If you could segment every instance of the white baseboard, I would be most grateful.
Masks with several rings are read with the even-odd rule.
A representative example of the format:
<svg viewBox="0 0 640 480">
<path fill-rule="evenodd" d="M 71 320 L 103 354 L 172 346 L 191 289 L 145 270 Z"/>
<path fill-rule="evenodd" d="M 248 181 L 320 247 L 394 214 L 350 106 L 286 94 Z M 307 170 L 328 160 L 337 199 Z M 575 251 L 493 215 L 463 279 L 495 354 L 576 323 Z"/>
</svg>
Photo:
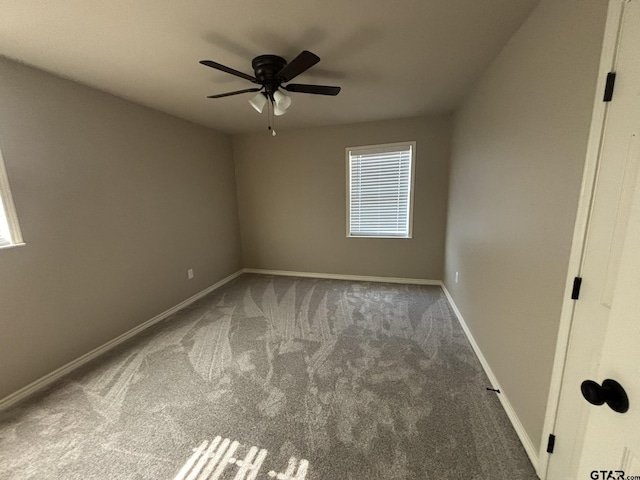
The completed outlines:
<svg viewBox="0 0 640 480">
<path fill-rule="evenodd" d="M 34 393 L 48 386 L 57 380 L 106 352 L 112 349 L 146 329 L 168 317 L 179 310 L 201 298 L 234 279 L 243 273 L 243 269 L 236 272 L 174 306 L 139 325 L 117 337 L 59 368 L 0 400 L 0 410 L 7 408 Z"/>
<path fill-rule="evenodd" d="M 442 282 L 442 288 L 449 302 L 458 318 L 463 330 L 491 383 L 494 389 L 499 389 L 500 393 L 496 395 L 500 401 L 518 436 L 539 478 L 541 476 L 538 471 L 539 465 L 539 456 L 530 438 L 519 419 L 503 389 L 501 388 L 497 379 L 491 368 L 475 340 L 463 317 L 446 287 Z"/>
<path fill-rule="evenodd" d="M 250 273 L 270 275 L 287 276 L 311 278 L 317 278 L 343 280 L 393 283 L 423 285 L 442 285 L 441 280 L 434 280 L 410 278 L 387 277 L 339 274 L 325 273 L 301 272 L 259 269 L 249 268 L 243 268 L 244 273 Z"/>
</svg>

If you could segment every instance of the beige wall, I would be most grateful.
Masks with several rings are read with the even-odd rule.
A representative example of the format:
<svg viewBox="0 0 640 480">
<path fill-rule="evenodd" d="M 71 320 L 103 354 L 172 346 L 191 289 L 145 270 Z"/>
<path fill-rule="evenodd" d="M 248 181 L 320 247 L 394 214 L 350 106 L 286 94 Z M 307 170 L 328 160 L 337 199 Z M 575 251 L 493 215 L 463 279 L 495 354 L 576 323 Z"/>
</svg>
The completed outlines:
<svg viewBox="0 0 640 480">
<path fill-rule="evenodd" d="M 287 131 L 272 137 L 266 133 L 239 135 L 233 138 L 244 261 L 244 267 L 293 271 L 431 279 L 441 279 L 443 271 L 451 122 L 447 115 L 429 118 L 388 121 Z M 346 238 L 346 174 L 345 147 L 389 143 L 416 140 L 415 195 L 413 239 L 376 239 Z"/>
<path fill-rule="evenodd" d="M 0 251 L 2 286 L 0 293 L 0 399 L 8 394 L 158 314 L 241 268 L 241 258 L 231 142 L 229 137 L 109 95 L 0 58 L 0 142 L 26 246 Z M 187 280 L 187 268 L 195 269 L 195 279 Z"/>
<path fill-rule="evenodd" d="M 507 45 L 482 78 L 457 115 L 454 135 L 448 222 L 445 283 L 533 443 L 537 449 L 541 438 L 567 266 L 584 161 L 606 10 L 606 1 L 544 0 Z M 456 270 L 460 275 L 458 285 L 454 280 Z"/>
</svg>

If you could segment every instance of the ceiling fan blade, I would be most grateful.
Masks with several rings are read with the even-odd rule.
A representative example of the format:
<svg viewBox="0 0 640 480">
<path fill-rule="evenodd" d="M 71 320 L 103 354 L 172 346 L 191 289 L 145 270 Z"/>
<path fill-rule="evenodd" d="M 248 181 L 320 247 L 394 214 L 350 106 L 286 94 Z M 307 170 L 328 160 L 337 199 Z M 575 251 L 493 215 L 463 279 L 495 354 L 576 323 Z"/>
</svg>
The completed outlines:
<svg viewBox="0 0 640 480">
<path fill-rule="evenodd" d="M 257 82 L 256 78 L 252 76 L 223 65 L 209 60 L 201 60 L 199 63 L 206 66 L 231 74 L 250 81 L 254 83 L 258 83 Z"/>
<path fill-rule="evenodd" d="M 341 91 L 341 87 L 333 86 L 310 85 L 302 84 L 289 84 L 284 87 L 286 91 L 292 92 L 307 93 L 311 94 L 326 95 L 335 96 Z"/>
<path fill-rule="evenodd" d="M 276 77 L 283 82 L 288 82 L 320 61 L 319 57 L 311 52 L 305 50 L 284 67 L 276 75 Z"/>
<path fill-rule="evenodd" d="M 237 91 L 214 95 L 207 96 L 207 98 L 219 98 L 236 95 L 246 93 L 252 92 L 256 92 L 261 90 L 261 88 L 249 88 L 251 89 L 246 89 Z"/>
</svg>

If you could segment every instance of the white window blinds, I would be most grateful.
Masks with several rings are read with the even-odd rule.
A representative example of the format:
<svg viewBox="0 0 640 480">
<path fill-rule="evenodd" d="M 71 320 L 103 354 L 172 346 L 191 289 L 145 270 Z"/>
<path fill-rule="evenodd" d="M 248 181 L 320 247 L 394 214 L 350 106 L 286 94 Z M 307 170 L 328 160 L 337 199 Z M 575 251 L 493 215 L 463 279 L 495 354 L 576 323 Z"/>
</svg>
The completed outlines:
<svg viewBox="0 0 640 480">
<path fill-rule="evenodd" d="M 8 222 L 6 217 L 5 212 L 4 206 L 2 200 L 2 193 L 0 190 L 0 247 L 7 246 L 11 244 L 10 240 L 10 231 Z"/>
<path fill-rule="evenodd" d="M 0 153 L 0 248 L 9 247 L 23 244 L 22 237 L 20 231 L 10 190 L 4 163 L 1 152 Z"/>
<path fill-rule="evenodd" d="M 411 236 L 412 178 L 415 143 L 411 143 L 352 148 L 348 149 L 349 175 L 348 213 L 349 219 L 348 235 L 360 237 L 395 237 L 406 238 Z"/>
</svg>

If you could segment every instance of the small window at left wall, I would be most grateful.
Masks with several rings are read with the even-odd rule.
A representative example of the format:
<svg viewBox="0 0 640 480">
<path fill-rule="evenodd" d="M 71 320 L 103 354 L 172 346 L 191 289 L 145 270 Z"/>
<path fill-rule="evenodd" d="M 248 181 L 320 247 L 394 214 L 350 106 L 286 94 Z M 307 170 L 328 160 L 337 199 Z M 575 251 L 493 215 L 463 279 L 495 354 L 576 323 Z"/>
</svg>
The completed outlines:
<svg viewBox="0 0 640 480">
<path fill-rule="evenodd" d="M 1 151 L 0 152 L 0 249 L 24 244 L 21 234 L 9 185 L 9 183 Z"/>
</svg>

